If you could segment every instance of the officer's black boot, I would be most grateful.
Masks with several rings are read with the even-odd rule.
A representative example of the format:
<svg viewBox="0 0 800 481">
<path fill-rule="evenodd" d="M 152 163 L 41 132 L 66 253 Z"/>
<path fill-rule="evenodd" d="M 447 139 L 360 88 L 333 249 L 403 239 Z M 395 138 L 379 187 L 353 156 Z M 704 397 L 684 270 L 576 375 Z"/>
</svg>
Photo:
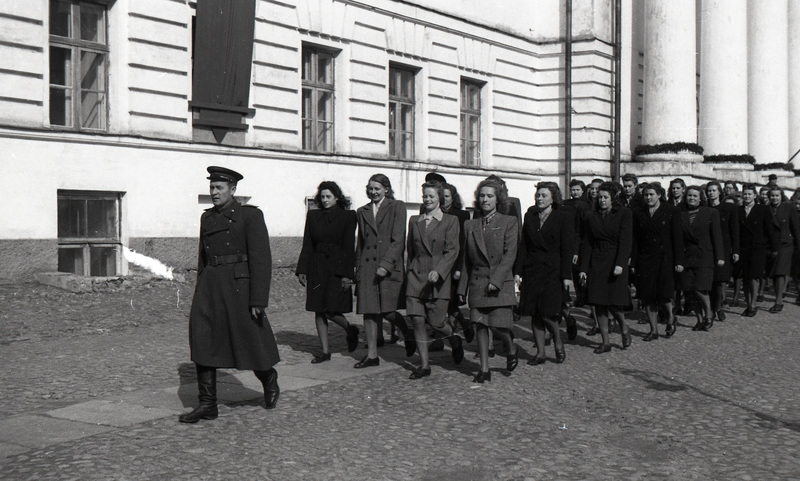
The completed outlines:
<svg viewBox="0 0 800 481">
<path fill-rule="evenodd" d="M 265 405 L 266 409 L 273 409 L 276 405 L 280 394 L 280 390 L 277 382 L 278 374 L 274 368 L 271 368 L 266 371 L 254 371 L 254 373 L 258 379 L 262 382 L 264 393 Z"/>
<path fill-rule="evenodd" d="M 202 419 L 209 420 L 216 419 L 218 415 L 216 392 L 216 368 L 198 365 L 196 365 L 198 388 L 198 398 L 200 402 L 199 406 L 192 411 L 179 416 L 179 421 L 185 423 L 195 423 Z"/>
</svg>

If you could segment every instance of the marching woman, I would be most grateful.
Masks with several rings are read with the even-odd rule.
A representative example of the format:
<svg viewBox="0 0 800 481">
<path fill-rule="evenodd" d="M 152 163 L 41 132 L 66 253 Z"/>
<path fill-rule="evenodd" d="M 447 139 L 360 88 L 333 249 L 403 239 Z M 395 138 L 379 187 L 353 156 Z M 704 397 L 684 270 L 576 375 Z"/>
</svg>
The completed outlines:
<svg viewBox="0 0 800 481">
<path fill-rule="evenodd" d="M 352 312 L 352 288 L 355 265 L 355 243 L 356 215 L 354 211 L 349 210 L 350 202 L 335 182 L 325 181 L 318 186 L 314 201 L 318 209 L 308 211 L 304 232 L 303 243 L 296 272 L 299 281 L 307 290 L 306 310 L 315 313 L 316 326 L 322 349 L 321 353 L 314 356 L 311 362 L 315 364 L 330 360 L 331 356 L 328 340 L 328 320 L 332 321 L 346 330 L 348 351 L 352 352 L 357 348 L 359 329 L 348 322 L 343 314 Z"/>
<path fill-rule="evenodd" d="M 587 285 L 587 303 L 595 307 L 602 340 L 602 344 L 593 351 L 598 354 L 608 352 L 612 349 L 609 340 L 609 314 L 618 322 L 622 335 L 622 345 L 624 349 L 631 345 L 631 336 L 625 320 L 623 309 L 631 305 L 628 277 L 628 263 L 632 248 L 632 214 L 630 209 L 621 207 L 616 199 L 620 189 L 613 182 L 604 182 L 598 189 L 597 203 L 593 211 L 588 214 L 585 221 L 585 236 L 582 242 L 579 260 L 581 266 L 579 275 L 581 282 Z"/>
<path fill-rule="evenodd" d="M 666 337 L 670 337 L 675 333 L 676 319 L 672 309 L 672 298 L 675 288 L 674 282 L 676 266 L 683 264 L 683 246 L 679 210 L 666 201 L 664 188 L 657 181 L 643 185 L 643 195 L 644 205 L 633 210 L 633 222 L 634 244 L 631 264 L 638 298 L 644 302 L 648 320 L 650 325 L 650 332 L 643 337 L 644 341 L 656 340 L 659 336 L 657 326 L 659 309 L 667 315 Z"/>
<path fill-rule="evenodd" d="M 380 365 L 377 350 L 378 330 L 384 318 L 399 328 L 404 337 L 406 356 L 412 356 L 415 350 L 414 337 L 404 318 L 397 310 L 403 308 L 405 297 L 403 292 L 404 274 L 404 260 L 407 206 L 401 201 L 395 200 L 390 181 L 386 175 L 378 173 L 370 177 L 365 191 L 371 202 L 357 209 L 358 229 L 358 239 L 356 251 L 356 275 L 357 313 L 363 314 L 368 353 L 353 367 L 362 368 Z"/>
<path fill-rule="evenodd" d="M 457 298 L 457 284 L 460 279 L 464 253 L 462 249 L 464 238 L 464 224 L 470 218 L 470 214 L 463 207 L 463 203 L 457 190 L 454 185 L 443 182 L 442 185 L 444 196 L 444 201 L 442 205 L 442 212 L 455 216 L 459 222 L 459 255 L 453 273 L 452 284 L 453 292 L 448 309 L 448 314 L 454 317 L 458 322 L 462 329 L 466 342 L 469 343 L 474 339 L 475 332 L 471 322 L 462 315 Z"/>
<path fill-rule="evenodd" d="M 722 189 L 719 182 L 711 181 L 706 186 L 706 194 L 708 201 L 708 206 L 717 209 L 720 219 L 724 259 L 725 263 L 721 266 L 714 266 L 714 277 L 710 296 L 712 313 L 718 321 L 724 321 L 726 317 L 723 307 L 723 303 L 727 290 L 727 285 L 733 274 L 733 267 L 739 258 L 739 232 L 738 209 L 734 202 L 722 202 Z"/>
<path fill-rule="evenodd" d="M 433 328 L 449 338 L 454 362 L 458 364 L 463 360 L 464 354 L 460 336 L 456 335 L 447 321 L 453 270 L 459 255 L 459 230 L 458 219 L 454 216 L 442 213 L 441 205 L 444 197 L 442 184 L 436 181 L 429 181 L 422 185 L 423 214 L 410 217 L 409 224 L 407 246 L 408 279 L 406 290 L 407 315 L 412 319 L 417 347 L 421 360 L 421 365 L 411 373 L 410 380 L 431 376 L 428 353 L 428 333 L 426 327 L 426 322 Z"/>
<path fill-rule="evenodd" d="M 793 252 L 796 248 L 800 249 L 800 217 L 794 205 L 788 202 L 784 202 L 784 196 L 782 191 L 779 187 L 775 186 L 769 189 L 769 200 L 775 226 L 779 231 L 780 245 L 777 256 L 773 260 L 770 274 L 772 278 L 776 293 L 776 302 L 768 311 L 772 313 L 781 312 L 787 283 L 787 276 L 791 273 Z"/>
<path fill-rule="evenodd" d="M 755 306 L 756 296 L 759 280 L 764 277 L 768 248 L 774 257 L 778 254 L 779 238 L 775 231 L 771 212 L 769 207 L 756 203 L 757 191 L 754 184 L 744 184 L 742 188 L 742 206 L 738 207 L 740 230 L 740 251 L 741 275 L 743 279 L 745 298 L 747 306 L 742 315 L 746 317 L 754 317 L 758 311 Z"/>
<path fill-rule="evenodd" d="M 714 325 L 709 294 L 714 280 L 714 267 L 722 267 L 724 263 L 724 255 L 718 210 L 702 205 L 702 189 L 698 186 L 689 186 L 685 192 L 685 199 L 680 211 L 684 249 L 683 269 L 680 275 L 681 288 L 687 295 L 687 303 L 691 302 L 690 295 L 695 302 L 694 310 L 697 320 L 694 331 L 707 331 Z"/>
<path fill-rule="evenodd" d="M 532 329 L 538 353 L 528 364 L 535 365 L 545 362 L 545 328 L 551 332 L 557 363 L 562 363 L 566 357 L 559 326 L 562 297 L 553 294 L 564 291 L 568 294 L 568 290 L 572 283 L 572 262 L 575 248 L 574 227 L 574 214 L 565 210 L 561 205 L 561 191 L 555 182 L 541 182 L 537 185 L 536 205 L 528 209 L 524 219 L 522 237 L 516 259 L 515 280 L 520 286 L 520 298 L 519 311 L 521 316 L 531 316 Z"/>
<path fill-rule="evenodd" d="M 508 193 L 504 184 L 495 179 L 487 178 L 479 183 L 475 193 L 475 203 L 480 215 L 465 223 L 464 267 L 458 289 L 460 303 L 468 296 L 471 320 L 476 326 L 476 335 L 480 360 L 480 372 L 474 377 L 473 382 L 481 383 L 492 380 L 489 368 L 489 328 L 504 343 L 507 354 L 506 368 L 510 372 L 518 366 L 518 353 L 513 341 L 513 317 L 512 308 L 516 303 L 514 278 L 512 272 L 517 252 L 519 223 L 516 217 L 499 213 L 498 209 L 507 202 Z"/>
</svg>

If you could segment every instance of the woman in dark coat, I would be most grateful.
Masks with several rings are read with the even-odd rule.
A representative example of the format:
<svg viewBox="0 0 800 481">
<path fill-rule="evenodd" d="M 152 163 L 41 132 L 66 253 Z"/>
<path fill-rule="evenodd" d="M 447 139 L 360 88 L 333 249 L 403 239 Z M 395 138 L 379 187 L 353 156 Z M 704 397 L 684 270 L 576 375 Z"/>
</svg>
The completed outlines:
<svg viewBox="0 0 800 481">
<path fill-rule="evenodd" d="M 335 182 L 324 181 L 318 187 L 314 202 L 318 209 L 308 211 L 304 232 L 302 249 L 298 261 L 296 272 L 299 281 L 307 290 L 306 310 L 315 313 L 315 321 L 322 349 L 321 353 L 315 355 L 311 362 L 315 364 L 329 360 L 331 356 L 328 340 L 328 319 L 334 322 L 346 330 L 348 352 L 353 352 L 357 348 L 359 329 L 348 322 L 343 314 L 352 312 L 352 289 L 355 267 L 355 233 L 357 221 L 355 211 L 349 210 L 350 202 Z"/>
<path fill-rule="evenodd" d="M 722 188 L 719 182 L 713 181 L 706 184 L 706 193 L 709 207 L 717 209 L 720 219 L 724 258 L 725 263 L 721 266 L 714 266 L 714 277 L 710 296 L 711 302 L 712 316 L 716 316 L 717 320 L 724 321 L 726 316 L 722 306 L 726 295 L 727 285 L 733 274 L 734 264 L 739 260 L 739 232 L 738 209 L 734 202 L 722 202 Z"/>
<path fill-rule="evenodd" d="M 757 310 L 755 303 L 759 280 L 765 277 L 767 250 L 777 256 L 779 237 L 772 219 L 772 214 L 769 207 L 757 203 L 757 191 L 754 184 L 745 184 L 742 188 L 742 197 L 743 205 L 738 208 L 740 228 L 740 261 L 747 307 L 742 315 L 746 317 L 755 317 Z"/>
<path fill-rule="evenodd" d="M 489 328 L 505 344 L 507 355 L 506 367 L 509 372 L 514 370 L 518 363 L 518 353 L 513 341 L 513 317 L 512 308 L 516 303 L 513 272 L 519 236 L 519 223 L 516 217 L 499 213 L 499 208 L 507 203 L 508 193 L 504 184 L 494 179 L 488 178 L 479 183 L 475 193 L 475 203 L 480 215 L 465 223 L 464 270 L 458 288 L 459 302 L 468 297 L 471 321 L 476 324 L 476 334 L 480 359 L 480 370 L 472 382 L 482 383 L 491 379 L 488 362 L 489 354 Z"/>
<path fill-rule="evenodd" d="M 356 277 L 357 313 L 364 315 L 364 323 L 368 352 L 354 367 L 359 368 L 378 366 L 377 344 L 378 330 L 383 319 L 388 320 L 398 328 L 404 336 L 406 355 L 411 357 L 416 349 L 412 332 L 405 319 L 397 310 L 405 307 L 404 282 L 405 278 L 404 261 L 407 210 L 404 202 L 394 199 L 390 181 L 384 174 L 374 174 L 368 181 L 366 192 L 371 202 L 357 209 L 358 229 L 358 237 L 356 253 Z"/>
<path fill-rule="evenodd" d="M 684 250 L 683 268 L 680 274 L 681 289 L 687 294 L 687 303 L 694 299 L 694 310 L 697 320 L 693 330 L 709 330 L 713 324 L 709 293 L 713 283 L 714 267 L 724 266 L 722 237 L 718 211 L 702 204 L 702 189 L 698 186 L 691 186 L 686 189 L 684 202 L 680 209 Z"/>
<path fill-rule="evenodd" d="M 412 216 L 409 221 L 407 247 L 407 273 L 406 298 L 407 314 L 412 320 L 417 347 L 422 364 L 411 373 L 410 379 L 418 379 L 429 376 L 431 372 L 428 355 L 428 345 L 429 341 L 426 323 L 434 329 L 450 339 L 454 363 L 459 364 L 463 359 L 464 353 L 460 338 L 447 322 L 449 301 L 452 294 L 452 275 L 459 253 L 459 227 L 457 218 L 443 213 L 440 207 L 444 195 L 441 183 L 436 181 L 429 181 L 422 185 L 423 214 Z"/>
<path fill-rule="evenodd" d="M 643 185 L 643 206 L 633 210 L 633 230 L 634 236 L 633 251 L 631 263 L 637 297 L 644 302 L 651 331 L 643 337 L 643 341 L 651 341 L 659 338 L 657 326 L 659 308 L 669 316 L 666 328 L 666 337 L 670 337 L 675 333 L 676 319 L 672 309 L 672 299 L 675 289 L 674 284 L 676 265 L 683 265 L 683 244 L 679 211 L 666 201 L 664 188 L 657 181 Z"/>
<path fill-rule="evenodd" d="M 467 344 L 473 341 L 475 333 L 474 328 L 469 320 L 464 317 L 459 307 L 457 292 L 457 285 L 462 273 L 464 250 L 459 248 L 459 255 L 453 273 L 453 294 L 448 309 L 448 314 L 456 319 L 461 327 Z M 459 224 L 459 247 L 463 247 L 464 237 L 464 224 L 470 218 L 470 214 L 463 207 L 463 203 L 455 186 L 447 183 L 442 183 L 444 198 L 442 209 L 444 213 L 455 216 L 458 220 Z"/>
<path fill-rule="evenodd" d="M 529 363 L 533 365 L 545 362 L 545 328 L 551 332 L 557 363 L 562 363 L 566 357 L 559 327 L 562 299 L 554 294 L 572 286 L 572 261 L 575 250 L 574 225 L 574 214 L 565 210 L 561 205 L 561 194 L 557 184 L 553 182 L 540 182 L 537 186 L 536 205 L 530 208 L 525 215 L 521 243 L 518 250 L 515 271 L 517 275 L 514 279 L 520 283 L 520 296 L 519 311 L 521 316 L 530 316 L 537 352 L 536 356 Z"/>
<path fill-rule="evenodd" d="M 778 186 L 770 187 L 769 194 L 770 207 L 773 217 L 774 225 L 779 232 L 780 244 L 777 255 L 772 263 L 771 275 L 776 293 L 776 302 L 768 312 L 775 313 L 781 312 L 787 281 L 787 276 L 791 273 L 793 252 L 796 248 L 800 248 L 800 217 L 794 205 L 788 202 L 784 202 L 784 193 Z"/>
<path fill-rule="evenodd" d="M 595 349 L 595 353 L 600 354 L 611 350 L 609 339 L 609 314 L 617 320 L 621 329 L 623 349 L 631 345 L 631 336 L 625 320 L 623 309 L 631 305 L 628 277 L 628 265 L 632 249 L 632 215 L 630 209 L 621 207 L 615 200 L 620 190 L 613 182 L 604 182 L 599 188 L 596 207 L 586 218 L 584 226 L 585 234 L 581 247 L 580 260 L 580 278 L 587 288 L 587 303 L 595 307 L 603 343 Z"/>
</svg>

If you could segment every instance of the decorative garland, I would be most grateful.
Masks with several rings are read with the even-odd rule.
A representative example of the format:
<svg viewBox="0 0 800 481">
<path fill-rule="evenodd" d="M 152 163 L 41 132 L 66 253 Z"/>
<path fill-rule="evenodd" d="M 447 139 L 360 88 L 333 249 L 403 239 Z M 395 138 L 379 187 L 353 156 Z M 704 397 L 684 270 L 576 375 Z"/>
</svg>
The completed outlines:
<svg viewBox="0 0 800 481">
<path fill-rule="evenodd" d="M 699 155 L 703 155 L 703 147 L 695 143 L 679 142 L 669 143 L 653 145 L 639 145 L 635 147 L 634 152 L 635 155 L 659 154 L 678 153 L 688 151 Z"/>
<path fill-rule="evenodd" d="M 713 164 L 722 163 L 728 163 L 755 164 L 755 159 L 752 155 L 746 154 L 739 155 L 710 155 L 704 156 L 704 163 L 709 163 Z"/>
<path fill-rule="evenodd" d="M 793 171 L 793 165 L 789 163 L 773 162 L 774 163 L 758 164 L 754 165 L 754 171 L 775 170 L 780 170 Z"/>
</svg>

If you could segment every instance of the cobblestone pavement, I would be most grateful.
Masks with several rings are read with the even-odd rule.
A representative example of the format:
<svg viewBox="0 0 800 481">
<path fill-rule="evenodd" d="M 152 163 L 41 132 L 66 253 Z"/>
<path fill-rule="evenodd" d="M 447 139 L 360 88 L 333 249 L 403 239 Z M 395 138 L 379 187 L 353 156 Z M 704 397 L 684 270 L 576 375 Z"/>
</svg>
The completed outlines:
<svg viewBox="0 0 800 481">
<path fill-rule="evenodd" d="M 528 326 L 520 324 L 515 328 L 523 359 L 514 374 L 506 373 L 503 355 L 492 358 L 493 381 L 482 386 L 469 382 L 478 365 L 469 351 L 462 365 L 454 366 L 448 351 L 432 354 L 433 376 L 419 381 L 407 380 L 410 364 L 399 345 L 381 348 L 381 367 L 361 370 L 350 367 L 365 351 L 347 354 L 341 329 L 331 327 L 331 344 L 338 351 L 331 362 L 313 366 L 308 362 L 318 345 L 311 315 L 302 310 L 303 294 L 289 272 L 276 271 L 270 314 L 283 357 L 279 370 L 282 393 L 277 410 L 264 411 L 260 385 L 252 373 L 227 370 L 220 373 L 220 419 L 189 425 L 177 423 L 176 415 L 197 403 L 187 340 L 187 316 L 193 283 L 158 281 L 101 293 L 73 294 L 33 284 L 0 287 L 0 358 L 6 367 L 0 375 L 0 479 L 151 480 L 169 479 L 370 480 L 539 480 L 543 479 L 732 480 L 800 479 L 800 458 L 799 307 L 789 303 L 780 315 L 761 311 L 755 319 L 740 317 L 735 309 L 709 332 L 691 332 L 694 321 L 684 316 L 674 338 L 642 343 L 646 327 L 635 323 L 641 313 L 632 313 L 633 346 L 622 351 L 619 333 L 612 335 L 613 352 L 599 356 L 591 352 L 598 338 L 586 338 L 587 323 L 581 322 L 579 340 L 567 344 L 567 362 L 555 365 L 551 346 L 547 353 L 550 362 L 534 367 L 524 364 L 533 353 Z"/>
</svg>

